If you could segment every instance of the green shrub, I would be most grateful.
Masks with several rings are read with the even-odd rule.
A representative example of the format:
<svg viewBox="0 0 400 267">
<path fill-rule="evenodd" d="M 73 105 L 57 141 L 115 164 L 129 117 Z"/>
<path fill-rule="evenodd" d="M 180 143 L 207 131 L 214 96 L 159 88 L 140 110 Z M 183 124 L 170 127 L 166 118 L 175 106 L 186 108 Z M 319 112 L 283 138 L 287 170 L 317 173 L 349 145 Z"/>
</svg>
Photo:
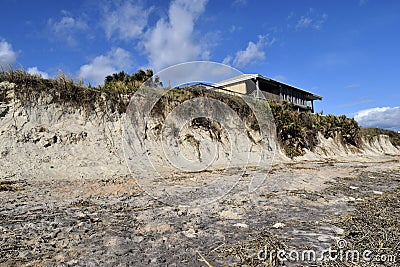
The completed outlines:
<svg viewBox="0 0 400 267">
<path fill-rule="evenodd" d="M 333 138 L 338 134 L 342 138 L 343 144 L 347 144 L 359 147 L 361 146 L 361 139 L 360 128 L 355 120 L 347 117 L 343 115 L 339 116 L 330 115 L 324 116 L 320 114 L 317 114 L 301 112 L 296 111 L 293 104 L 286 102 L 282 103 L 282 104 L 270 101 L 269 103 L 275 120 L 278 139 L 284 150 L 286 155 L 291 158 L 303 155 L 304 153 L 304 149 L 313 150 L 318 143 L 318 139 L 317 136 L 319 131 L 326 138 Z"/>
<path fill-rule="evenodd" d="M 400 133 L 394 132 L 396 131 L 387 130 L 376 128 L 361 128 L 361 132 L 364 137 L 368 140 L 370 140 L 374 137 L 378 136 L 379 135 L 385 135 L 389 136 L 390 142 L 395 146 L 400 147 Z"/>
<path fill-rule="evenodd" d="M 131 75 L 128 74 L 123 71 L 110 75 L 105 78 L 104 85 L 99 86 L 99 89 L 105 91 L 119 91 L 133 93 L 137 91 L 145 82 L 147 87 L 163 87 L 158 76 L 153 77 L 153 72 L 150 68 L 145 71 L 141 69 Z"/>
</svg>

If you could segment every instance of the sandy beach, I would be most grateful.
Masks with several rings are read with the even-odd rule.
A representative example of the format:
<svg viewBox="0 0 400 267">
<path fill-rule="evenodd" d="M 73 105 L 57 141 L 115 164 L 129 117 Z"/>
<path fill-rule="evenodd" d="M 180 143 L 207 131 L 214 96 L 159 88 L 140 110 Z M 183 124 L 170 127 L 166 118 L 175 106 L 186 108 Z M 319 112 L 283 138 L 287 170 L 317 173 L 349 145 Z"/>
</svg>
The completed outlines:
<svg viewBox="0 0 400 267">
<path fill-rule="evenodd" d="M 383 198 L 398 188 L 400 183 L 399 157 L 387 157 L 375 162 L 314 162 L 275 165 L 269 175 L 274 184 L 265 184 L 254 194 L 247 194 L 245 179 L 224 198 L 205 207 L 181 208 L 167 206 L 144 193 L 131 177 L 117 177 L 113 179 L 30 179 L 2 181 L 0 186 L 1 246 L 1 265 L 42 266 L 190 266 L 273 266 L 269 259 L 261 260 L 256 255 L 265 246 L 274 249 L 313 249 L 320 251 L 334 246 L 339 239 L 346 240 L 351 247 L 353 239 L 346 239 L 352 230 L 350 221 L 343 224 L 346 218 L 357 215 L 358 204 L 377 198 Z M 381 251 L 378 240 L 374 240 L 370 249 L 376 253 L 396 253 L 398 239 L 381 244 L 386 249 Z M 394 235 L 398 238 L 398 219 L 390 227 L 382 225 L 376 231 Z M 357 266 L 393 266 L 380 262 L 364 262 Z M 286 266 L 307 266 L 309 262 L 286 262 Z M 398 209 L 391 210 L 384 211 L 398 218 Z M 368 229 L 361 229 L 363 235 L 368 236 Z M 371 224 L 378 218 L 370 217 Z"/>
</svg>

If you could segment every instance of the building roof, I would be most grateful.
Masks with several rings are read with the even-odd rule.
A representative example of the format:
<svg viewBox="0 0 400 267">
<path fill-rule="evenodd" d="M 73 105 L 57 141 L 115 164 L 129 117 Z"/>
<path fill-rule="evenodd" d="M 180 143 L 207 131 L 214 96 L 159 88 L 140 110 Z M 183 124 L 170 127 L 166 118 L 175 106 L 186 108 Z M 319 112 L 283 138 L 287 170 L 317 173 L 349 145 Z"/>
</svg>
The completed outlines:
<svg viewBox="0 0 400 267">
<path fill-rule="evenodd" d="M 275 83 L 279 85 L 283 85 L 292 89 L 305 93 L 310 100 L 322 100 L 322 96 L 317 95 L 294 86 L 277 81 L 259 74 L 241 74 L 241 75 L 233 77 L 229 79 L 225 80 L 212 84 L 212 86 L 219 87 L 223 87 L 231 85 L 242 82 L 247 80 L 258 79 L 267 81 Z"/>
</svg>

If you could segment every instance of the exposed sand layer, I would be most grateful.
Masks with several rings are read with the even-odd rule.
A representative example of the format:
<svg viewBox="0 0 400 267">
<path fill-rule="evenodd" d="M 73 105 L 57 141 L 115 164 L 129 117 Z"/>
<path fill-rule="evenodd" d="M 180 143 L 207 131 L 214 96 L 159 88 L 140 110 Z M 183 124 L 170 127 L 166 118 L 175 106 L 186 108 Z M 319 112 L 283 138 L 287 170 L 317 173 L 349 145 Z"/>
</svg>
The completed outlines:
<svg viewBox="0 0 400 267">
<path fill-rule="evenodd" d="M 150 150 L 149 157 L 153 165 L 148 167 L 167 166 L 163 157 L 166 136 L 178 143 L 168 145 L 179 145 L 180 152 L 186 157 L 199 162 L 206 161 L 213 156 L 209 149 L 216 149 L 216 158 L 208 170 L 211 170 L 242 162 L 239 158 L 243 154 L 248 158 L 250 166 L 259 164 L 260 151 L 268 145 L 271 152 L 264 155 L 262 163 L 266 169 L 274 163 L 291 162 L 277 145 L 274 126 L 267 118 L 264 122 L 267 136 L 263 136 L 246 126 L 241 126 L 237 118 L 221 114 L 217 120 L 228 121 L 223 129 L 207 128 L 184 124 L 171 115 L 172 125 L 181 125 L 180 132 L 166 132 L 160 138 L 162 125 L 169 123 L 162 113 L 148 121 L 143 127 L 127 122 L 126 114 L 101 108 L 101 103 L 95 103 L 95 110 L 89 113 L 85 109 L 51 102 L 51 98 L 45 91 L 35 102 L 28 105 L 15 98 L 14 84 L 3 82 L 0 86 L 1 93 L 8 101 L 0 102 L 0 180 L 12 177 L 19 179 L 47 179 L 82 178 L 86 179 L 99 178 L 109 179 L 130 174 L 124 152 L 124 129 L 128 128 L 132 136 L 142 137 L 146 134 L 146 143 L 137 144 L 138 148 Z M 400 155 L 400 150 L 392 145 L 386 136 L 379 136 L 370 142 L 365 141 L 362 149 L 342 144 L 339 137 L 326 139 L 319 135 L 320 143 L 313 152 L 307 151 L 305 155 L 294 159 L 295 162 L 308 161 L 376 161 L 387 155 Z M 240 129 L 232 132 L 245 131 L 235 136 L 226 127 Z M 253 140 L 250 144 L 247 136 L 251 136 Z M 138 138 L 133 138 L 133 142 L 138 142 Z M 209 109 L 205 104 L 203 109 Z M 138 121 L 137 124 L 146 122 Z M 133 160 L 139 160 L 136 156 Z"/>
</svg>

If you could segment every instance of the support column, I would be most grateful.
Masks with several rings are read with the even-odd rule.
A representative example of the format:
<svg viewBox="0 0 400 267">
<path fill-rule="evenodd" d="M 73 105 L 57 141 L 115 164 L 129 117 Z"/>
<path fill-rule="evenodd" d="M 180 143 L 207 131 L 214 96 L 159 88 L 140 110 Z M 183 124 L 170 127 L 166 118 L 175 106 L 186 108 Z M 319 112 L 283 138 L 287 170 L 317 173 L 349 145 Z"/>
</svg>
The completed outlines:
<svg viewBox="0 0 400 267">
<path fill-rule="evenodd" d="M 260 92 L 259 85 L 259 81 L 260 80 L 256 79 L 256 92 L 257 90 L 256 95 L 256 99 L 260 99 Z"/>
</svg>

